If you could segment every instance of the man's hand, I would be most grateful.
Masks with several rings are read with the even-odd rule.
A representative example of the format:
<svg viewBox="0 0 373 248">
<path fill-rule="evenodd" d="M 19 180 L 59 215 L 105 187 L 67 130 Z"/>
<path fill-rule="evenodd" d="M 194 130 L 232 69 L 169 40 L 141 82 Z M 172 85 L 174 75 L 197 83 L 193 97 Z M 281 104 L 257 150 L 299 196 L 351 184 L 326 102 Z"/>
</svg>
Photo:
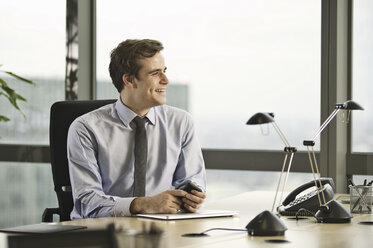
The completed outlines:
<svg viewBox="0 0 373 248">
<path fill-rule="evenodd" d="M 187 193 L 182 199 L 184 208 L 190 212 L 195 212 L 200 208 L 204 201 L 206 197 L 206 193 L 202 192 L 198 192 L 197 190 L 192 190 L 191 193 Z M 194 182 L 193 184 L 195 184 Z"/>
<path fill-rule="evenodd" d="M 130 206 L 130 210 L 131 214 L 144 213 L 170 213 L 174 214 L 180 209 L 182 202 L 181 198 L 188 194 L 182 190 L 168 190 L 152 197 L 143 197 L 135 198 L 132 202 Z"/>
</svg>

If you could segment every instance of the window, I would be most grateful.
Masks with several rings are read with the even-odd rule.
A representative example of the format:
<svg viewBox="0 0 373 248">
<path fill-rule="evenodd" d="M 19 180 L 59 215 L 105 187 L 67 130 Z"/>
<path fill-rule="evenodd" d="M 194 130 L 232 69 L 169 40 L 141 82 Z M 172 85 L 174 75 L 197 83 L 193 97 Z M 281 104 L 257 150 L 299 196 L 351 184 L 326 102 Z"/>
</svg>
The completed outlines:
<svg viewBox="0 0 373 248">
<path fill-rule="evenodd" d="M 181 2 L 169 0 L 151 1 L 144 0 L 128 2 L 114 0 L 109 2 L 97 1 L 97 60 L 98 98 L 110 98 L 118 95 L 111 83 L 108 71 L 110 52 L 120 42 L 129 38 L 149 38 L 161 40 L 165 47 L 164 51 L 170 84 L 168 94 L 168 104 L 184 107 L 193 115 L 201 143 L 203 148 L 235 149 L 282 149 L 283 145 L 280 139 L 271 127 L 264 127 L 263 132 L 269 134 L 263 137 L 260 127 L 253 127 L 245 125 L 250 116 L 258 112 L 274 112 L 276 120 L 290 144 L 304 150 L 302 141 L 312 135 L 318 129 L 320 122 L 320 69 L 321 5 L 320 1 L 306 0 L 287 0 L 283 1 L 269 0 L 260 0 L 204 1 L 194 0 Z M 178 92 L 178 97 L 171 98 L 174 91 Z"/>
<path fill-rule="evenodd" d="M 51 169 L 47 164 L 29 163 L 0 162 L 0 190 L 1 196 L 0 205 L 3 213 L 0 216 L 0 228 L 3 228 L 27 224 L 40 223 L 41 221 L 42 214 L 45 208 L 58 206 L 56 196 L 53 190 L 53 185 Z"/>
<path fill-rule="evenodd" d="M 27 103 L 20 102 L 21 109 L 26 114 L 26 120 L 12 107 L 5 97 L 0 96 L 0 113 L 9 117 L 12 121 L 5 123 L 0 121 L 0 143 L 48 144 L 49 132 L 49 111 L 53 102 L 64 99 L 65 48 L 66 26 L 65 22 L 66 18 L 66 2 L 62 1 L 54 2 L 46 0 L 37 0 L 33 1 L 21 0 L 10 1 L 0 0 L 0 27 L 1 33 L 0 62 L 3 66 L 0 69 L 10 71 L 32 80 L 36 83 L 36 87 L 5 77 L 10 86 L 27 99 Z M 4 78 L 3 72 L 0 77 Z"/>
<path fill-rule="evenodd" d="M 49 117 L 50 107 L 55 101 L 64 100 L 65 89 L 64 84 L 65 65 L 66 15 L 66 1 L 30 0 L 16 0 L 12 1 L 0 0 L 0 28 L 1 32 L 0 49 L 0 62 L 3 66 L 0 69 L 13 72 L 35 82 L 36 86 L 25 84 L 1 74 L 1 78 L 5 79 L 11 87 L 27 99 L 27 103 L 20 103 L 20 107 L 26 116 L 26 120 L 17 112 L 3 96 L 0 97 L 0 114 L 7 116 L 12 120 L 6 123 L 0 121 L 0 144 L 11 144 L 22 145 L 26 144 L 39 145 L 49 145 Z M 1 194 L 0 205 L 3 213 L 0 218 L 0 228 L 36 223 L 40 223 L 42 214 L 45 208 L 57 206 L 57 200 L 53 188 L 51 168 L 48 164 L 28 163 L 0 162 Z"/>
<path fill-rule="evenodd" d="M 373 104 L 371 94 L 373 90 L 372 83 L 373 77 L 371 72 L 373 52 L 371 44 L 373 43 L 373 32 L 371 27 L 373 26 L 373 2 L 369 0 L 355 0 L 353 8 L 353 57 L 352 68 L 353 74 L 352 78 L 353 82 L 353 99 L 364 107 L 364 111 L 353 111 L 352 140 L 352 152 L 373 152 L 373 128 L 371 123 L 373 122 Z"/>
<path fill-rule="evenodd" d="M 208 196 L 205 200 L 212 202 L 219 199 L 236 195 L 250 191 L 271 191 L 275 192 L 278 182 L 280 176 L 280 172 L 257 171 L 225 170 L 207 170 L 207 192 Z M 286 187 L 283 191 L 289 192 L 306 182 L 313 180 L 313 177 L 311 173 L 300 173 L 290 172 Z M 284 193 L 282 201 L 287 196 Z M 283 184 L 281 184 L 280 193 L 282 189 Z M 282 178 L 284 180 L 285 173 Z"/>
</svg>

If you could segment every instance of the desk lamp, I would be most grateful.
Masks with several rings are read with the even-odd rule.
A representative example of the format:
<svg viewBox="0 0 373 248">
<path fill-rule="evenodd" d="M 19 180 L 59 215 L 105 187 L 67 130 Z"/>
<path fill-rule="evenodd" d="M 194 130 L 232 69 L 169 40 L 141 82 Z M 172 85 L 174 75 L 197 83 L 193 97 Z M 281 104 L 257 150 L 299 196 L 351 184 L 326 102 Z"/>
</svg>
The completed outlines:
<svg viewBox="0 0 373 248">
<path fill-rule="evenodd" d="M 276 203 L 276 201 L 282 178 L 288 159 L 290 154 L 289 164 L 288 165 L 284 183 L 283 184 L 281 196 L 279 202 L 281 203 L 285 186 L 286 185 L 292 162 L 294 154 L 297 151 L 295 147 L 291 147 L 275 121 L 273 113 L 256 113 L 247 121 L 246 125 L 252 125 L 265 124 L 271 123 L 285 145 L 284 152 L 285 150 L 285 155 L 279 180 L 277 186 L 276 192 L 272 207 L 272 211 L 264 211 L 255 217 L 246 227 L 251 235 L 269 236 L 270 234 L 271 236 L 278 235 L 276 236 L 284 235 L 284 233 L 287 229 L 278 216 L 273 213 Z"/>
<path fill-rule="evenodd" d="M 320 207 L 315 216 L 318 222 L 333 223 L 347 223 L 351 221 L 352 215 L 346 210 L 342 204 L 334 200 L 330 200 L 329 202 L 326 202 L 325 197 L 323 191 L 321 191 L 321 198 L 320 195 L 320 188 L 316 185 L 321 185 L 320 175 L 316 159 L 315 153 L 313 148 L 315 144 L 315 140 L 338 113 L 341 110 L 347 110 L 349 117 L 351 110 L 364 110 L 361 106 L 352 100 L 348 100 L 342 104 L 336 104 L 333 111 L 321 126 L 311 140 L 304 140 L 303 143 L 307 148 L 310 164 L 313 175 Z"/>
</svg>

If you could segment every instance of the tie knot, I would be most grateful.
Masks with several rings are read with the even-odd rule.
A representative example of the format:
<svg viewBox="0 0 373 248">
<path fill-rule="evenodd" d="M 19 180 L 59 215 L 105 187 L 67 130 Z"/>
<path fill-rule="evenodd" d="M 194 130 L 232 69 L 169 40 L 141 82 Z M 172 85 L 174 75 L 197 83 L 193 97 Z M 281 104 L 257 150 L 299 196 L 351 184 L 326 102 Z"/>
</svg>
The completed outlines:
<svg viewBox="0 0 373 248">
<path fill-rule="evenodd" d="M 133 120 L 134 120 L 134 124 L 135 123 L 137 128 L 141 128 L 142 126 L 144 129 L 146 121 L 146 117 L 142 118 L 140 116 L 136 116 Z"/>
</svg>

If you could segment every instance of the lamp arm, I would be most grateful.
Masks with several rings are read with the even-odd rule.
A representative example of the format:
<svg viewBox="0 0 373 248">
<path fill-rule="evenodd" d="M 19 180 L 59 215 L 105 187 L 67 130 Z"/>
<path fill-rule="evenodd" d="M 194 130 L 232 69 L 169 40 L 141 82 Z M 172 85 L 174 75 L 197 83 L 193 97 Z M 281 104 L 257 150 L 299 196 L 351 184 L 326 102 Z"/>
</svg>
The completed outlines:
<svg viewBox="0 0 373 248">
<path fill-rule="evenodd" d="M 285 145 L 286 147 L 290 147 L 290 145 L 283 134 L 278 126 L 275 122 L 271 122 L 274 128 L 278 134 Z"/>
<path fill-rule="evenodd" d="M 312 149 L 312 153 L 314 161 L 315 168 L 317 173 L 318 178 L 318 182 L 321 189 L 322 186 L 320 172 L 319 172 L 316 158 L 315 153 L 313 147 L 310 149 Z M 322 204 L 326 204 L 325 195 L 324 196 L 324 191 L 320 190 L 322 197 L 323 202 L 325 202 Z"/>
<path fill-rule="evenodd" d="M 280 203 L 282 202 L 283 196 L 284 191 L 287 184 L 287 182 L 288 178 L 292 163 L 294 155 L 294 152 L 291 152 L 288 166 L 287 171 L 285 176 L 285 180 L 283 186 L 280 198 Z"/>
<path fill-rule="evenodd" d="M 307 146 L 307 150 L 309 158 L 310 164 L 314 179 L 315 186 L 317 191 L 317 194 L 320 206 L 325 205 L 326 203 L 324 192 L 320 189 L 322 187 L 321 179 L 320 176 L 320 172 L 319 172 L 316 158 L 313 146 L 311 146 L 311 152 L 309 146 Z M 314 161 L 314 164 L 316 172 L 315 172 L 313 167 L 313 163 Z M 313 157 L 313 162 L 312 163 L 312 159 Z M 312 153 L 312 157 L 311 159 L 311 155 Z M 318 187 L 320 186 L 320 188 Z M 322 197 L 322 199 L 320 198 Z M 320 196 L 321 194 L 321 197 Z"/>
<path fill-rule="evenodd" d="M 274 208 L 276 204 L 277 197 L 279 190 L 282 179 L 282 176 L 284 171 L 288 156 L 288 153 L 286 153 L 285 156 L 283 163 L 282 168 L 278 182 L 278 183 L 274 199 L 272 207 L 272 212 L 274 212 Z"/>
<path fill-rule="evenodd" d="M 307 151 L 308 155 L 311 168 L 314 179 L 315 185 L 317 191 L 317 195 L 320 207 L 322 204 L 320 197 L 320 193 L 317 186 L 317 179 L 314 171 L 312 158 L 311 157 L 311 152 L 309 146 L 307 146 Z"/>
<path fill-rule="evenodd" d="M 330 122 L 337 114 L 340 110 L 341 109 L 334 109 L 334 110 L 324 122 L 316 133 L 313 137 L 312 140 L 314 141 L 320 134 Z"/>
</svg>

